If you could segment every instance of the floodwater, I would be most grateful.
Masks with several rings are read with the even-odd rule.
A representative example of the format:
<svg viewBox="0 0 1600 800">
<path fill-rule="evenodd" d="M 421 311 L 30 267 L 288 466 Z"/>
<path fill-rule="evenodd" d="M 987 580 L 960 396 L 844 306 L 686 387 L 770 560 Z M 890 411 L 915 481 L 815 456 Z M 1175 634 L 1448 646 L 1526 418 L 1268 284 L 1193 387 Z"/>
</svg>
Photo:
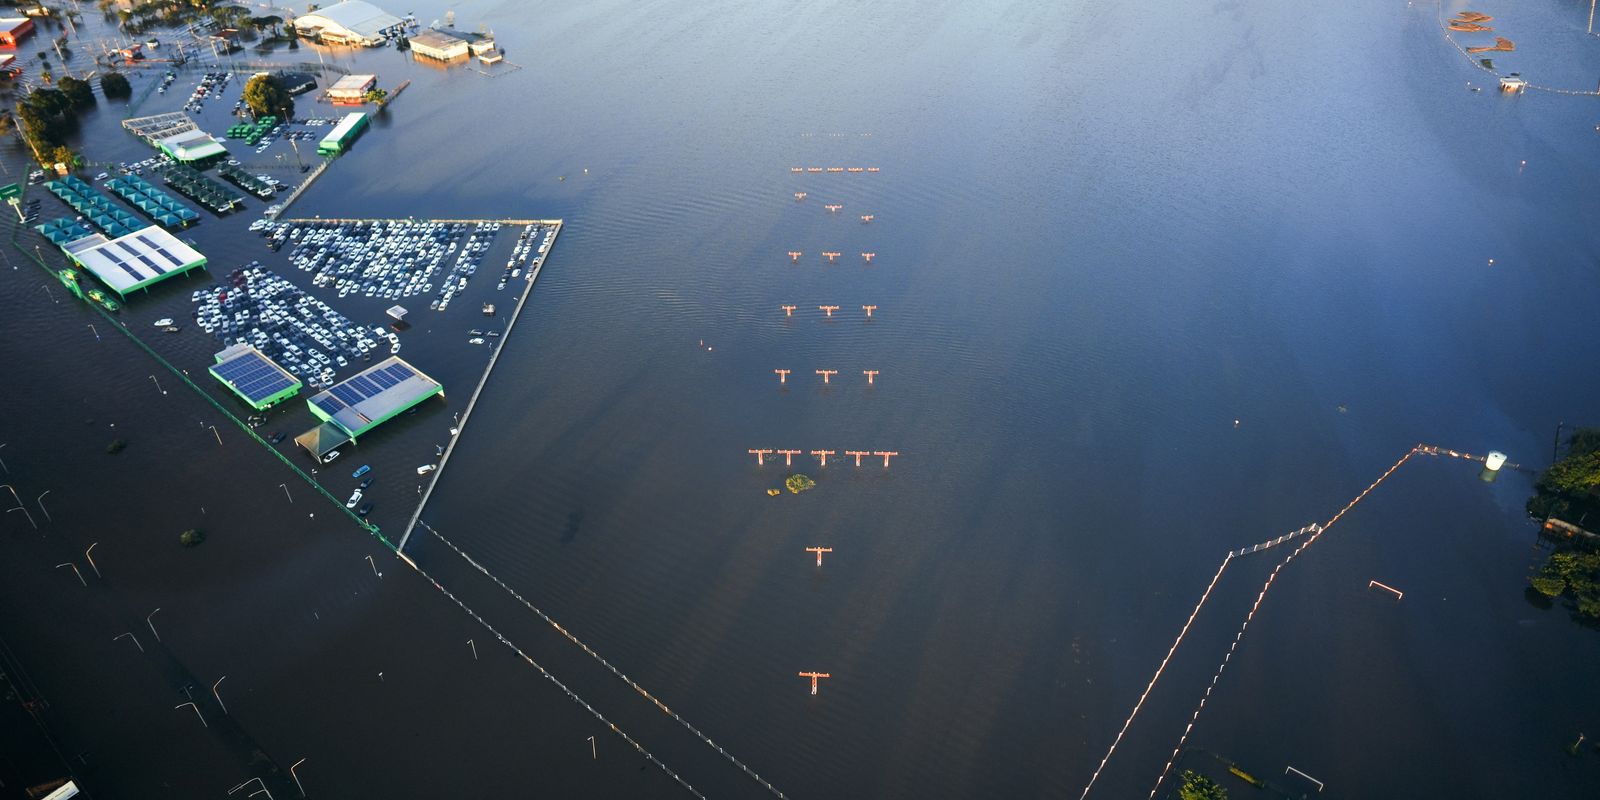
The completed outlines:
<svg viewBox="0 0 1600 800">
<path fill-rule="evenodd" d="M 590 4 L 530 12 L 519 2 L 460 4 L 458 26 L 489 25 L 519 70 L 429 69 L 392 50 L 326 57 L 414 85 L 296 206 L 295 215 L 563 218 L 567 226 L 422 519 L 789 797 L 1078 796 L 1227 552 L 1329 518 L 1418 441 L 1479 453 L 1494 447 L 1532 470 L 1546 465 L 1556 422 L 1593 422 L 1597 232 L 1596 98 L 1538 93 L 1504 97 L 1441 36 L 1435 5 L 1360 2 L 1333 8 L 1231 2 L 1187 9 L 1107 3 Z M 1569 796 L 1600 781 L 1600 761 L 1561 752 L 1600 710 L 1580 665 L 1600 657 L 1596 634 L 1523 600 L 1534 530 L 1520 509 L 1532 479 L 1513 470 L 1486 484 L 1470 462 L 1417 457 L 1282 571 L 1187 741 L 1277 783 L 1290 765 L 1327 783 L 1329 796 Z M 1287 553 L 1271 550 L 1231 566 L 1090 795 L 1141 798 L 1150 791 L 1265 578 Z M 1586 89 L 1600 58 L 1572 3 L 1492 9 L 1533 82 Z M 545 634 L 534 653 L 627 731 L 655 710 L 567 642 Z M 639 739 L 707 793 L 761 795 L 762 789 L 657 713 Z M 542 624 L 422 529 L 406 552 L 470 604 L 497 605 L 492 624 L 533 632 Z M 789 471 L 746 454 L 753 448 L 839 451 L 806 495 L 766 496 Z M 844 461 L 844 450 L 899 451 L 892 463 Z M 876 167 L 880 172 L 792 173 L 794 167 Z M 1407 591 L 1402 601 L 1368 591 L 1369 579 Z M 815 697 L 797 671 L 829 672 Z M 819 569 L 805 547 L 833 548 Z"/>
</svg>

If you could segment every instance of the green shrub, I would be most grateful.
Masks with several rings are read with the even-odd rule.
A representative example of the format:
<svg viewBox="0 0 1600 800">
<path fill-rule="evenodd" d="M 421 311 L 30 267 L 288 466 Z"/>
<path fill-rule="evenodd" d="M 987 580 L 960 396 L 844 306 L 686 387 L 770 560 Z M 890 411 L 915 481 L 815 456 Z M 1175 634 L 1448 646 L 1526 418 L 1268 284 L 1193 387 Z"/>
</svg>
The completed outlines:
<svg viewBox="0 0 1600 800">
<path fill-rule="evenodd" d="M 186 547 L 195 547 L 202 543 L 205 539 L 206 535 L 203 531 L 196 529 L 189 529 L 180 534 L 180 543 Z"/>
</svg>

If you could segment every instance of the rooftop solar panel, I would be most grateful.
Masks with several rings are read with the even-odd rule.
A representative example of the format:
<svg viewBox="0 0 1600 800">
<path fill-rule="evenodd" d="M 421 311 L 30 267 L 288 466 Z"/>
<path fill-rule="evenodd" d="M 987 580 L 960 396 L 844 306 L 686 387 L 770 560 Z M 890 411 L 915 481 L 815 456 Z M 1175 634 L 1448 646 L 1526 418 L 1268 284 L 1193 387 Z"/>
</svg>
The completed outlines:
<svg viewBox="0 0 1600 800">
<path fill-rule="evenodd" d="M 299 381 L 258 351 L 242 344 L 217 355 L 224 360 L 211 367 L 212 373 L 254 404 L 259 404 L 279 393 L 298 385 Z"/>
<path fill-rule="evenodd" d="M 348 407 L 343 402 L 327 393 L 324 393 L 312 398 L 312 402 L 314 403 L 325 412 L 331 416 L 338 413 Z"/>
</svg>

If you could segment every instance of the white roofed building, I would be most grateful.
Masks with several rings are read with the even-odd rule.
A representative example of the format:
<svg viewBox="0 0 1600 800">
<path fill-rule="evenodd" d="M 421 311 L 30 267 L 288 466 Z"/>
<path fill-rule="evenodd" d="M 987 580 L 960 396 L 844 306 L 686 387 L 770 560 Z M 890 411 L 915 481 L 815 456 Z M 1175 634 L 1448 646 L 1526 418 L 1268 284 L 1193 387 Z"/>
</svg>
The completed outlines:
<svg viewBox="0 0 1600 800">
<path fill-rule="evenodd" d="M 346 0 L 295 18 L 293 25 L 298 34 L 332 44 L 347 44 L 363 46 L 374 46 L 383 42 L 387 32 L 398 28 L 404 24 L 402 19 L 386 12 L 372 4 L 361 0 Z"/>
</svg>

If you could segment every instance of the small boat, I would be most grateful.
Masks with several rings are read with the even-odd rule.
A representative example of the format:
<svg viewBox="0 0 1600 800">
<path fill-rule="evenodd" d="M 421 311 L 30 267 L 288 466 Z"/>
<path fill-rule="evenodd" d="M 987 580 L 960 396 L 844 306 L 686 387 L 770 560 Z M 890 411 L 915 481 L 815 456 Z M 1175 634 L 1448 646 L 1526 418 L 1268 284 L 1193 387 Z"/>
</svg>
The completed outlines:
<svg viewBox="0 0 1600 800">
<path fill-rule="evenodd" d="M 173 318 L 163 318 L 155 321 L 154 324 L 157 327 L 165 327 L 173 325 Z"/>
<path fill-rule="evenodd" d="M 353 478 L 359 478 L 371 471 L 370 465 L 363 465 L 355 471 L 352 475 Z"/>
</svg>

